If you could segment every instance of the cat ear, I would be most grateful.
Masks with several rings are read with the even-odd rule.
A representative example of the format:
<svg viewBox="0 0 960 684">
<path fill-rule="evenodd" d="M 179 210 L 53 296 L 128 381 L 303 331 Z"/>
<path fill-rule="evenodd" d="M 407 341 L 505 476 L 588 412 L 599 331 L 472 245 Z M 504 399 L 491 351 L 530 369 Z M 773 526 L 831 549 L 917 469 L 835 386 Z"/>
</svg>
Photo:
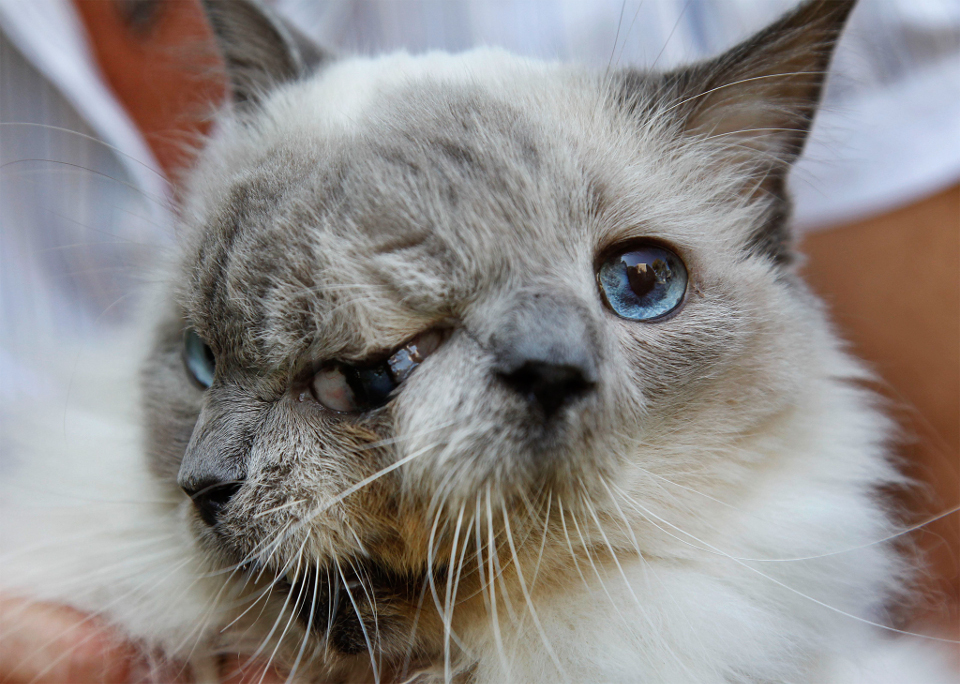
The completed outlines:
<svg viewBox="0 0 960 684">
<path fill-rule="evenodd" d="M 681 118 L 684 134 L 719 143 L 719 162 L 737 164 L 747 172 L 745 195 L 772 197 L 764 225 L 751 239 L 751 246 L 779 260 L 789 260 L 789 232 L 786 225 L 790 210 L 785 188 L 787 172 L 802 150 L 820 99 L 826 74 L 835 45 L 856 0 L 810 0 L 744 42 L 713 60 L 666 75 L 666 86 L 677 98 L 673 106 Z"/>
<path fill-rule="evenodd" d="M 813 0 L 807 2 L 757 34 L 714 60 L 693 67 L 677 75 L 681 81 L 686 81 L 685 125 L 687 132 L 709 136 L 732 136 L 740 144 L 776 156 L 785 162 L 792 162 L 800 153 L 820 98 L 823 84 L 836 41 L 856 0 Z"/>
<path fill-rule="evenodd" d="M 253 105 L 261 101 L 265 94 L 278 85 L 304 76 L 333 57 L 256 0 L 202 0 L 207 16 L 222 53 L 235 105 L 242 107 Z"/>
</svg>

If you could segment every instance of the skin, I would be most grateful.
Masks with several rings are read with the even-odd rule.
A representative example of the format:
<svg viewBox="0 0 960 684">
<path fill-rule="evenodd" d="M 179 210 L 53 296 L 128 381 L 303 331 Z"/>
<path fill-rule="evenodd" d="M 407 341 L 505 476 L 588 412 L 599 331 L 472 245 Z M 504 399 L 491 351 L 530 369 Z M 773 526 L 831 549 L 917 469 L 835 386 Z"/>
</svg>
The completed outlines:
<svg viewBox="0 0 960 684">
<path fill-rule="evenodd" d="M 98 620 L 69 607 L 29 601 L 14 597 L 3 597 L 0 603 L 0 684 L 129 684 L 143 682 L 151 669 L 147 656 L 138 650 L 136 645 L 125 641 Z M 286 681 L 285 676 L 261 662 L 249 663 L 245 656 L 224 657 L 220 664 L 219 680 L 225 684 L 246 684 L 250 683 L 277 684 Z M 193 680 L 188 669 L 176 664 L 167 664 L 154 674 L 156 680 L 177 684 L 190 684 Z"/>
</svg>

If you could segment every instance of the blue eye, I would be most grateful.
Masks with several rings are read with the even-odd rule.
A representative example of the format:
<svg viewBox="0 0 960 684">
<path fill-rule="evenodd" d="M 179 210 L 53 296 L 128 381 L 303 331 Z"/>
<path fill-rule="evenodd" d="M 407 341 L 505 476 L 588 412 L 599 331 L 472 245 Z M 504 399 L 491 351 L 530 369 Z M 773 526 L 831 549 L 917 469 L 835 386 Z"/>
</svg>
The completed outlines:
<svg viewBox="0 0 960 684">
<path fill-rule="evenodd" d="M 597 276 L 599 286 L 605 302 L 614 313 L 626 320 L 649 321 L 662 317 L 677 308 L 683 300 L 687 284 L 687 271 L 681 259 L 670 250 L 654 245 L 643 245 L 629 248 L 606 259 L 600 267 Z"/>
<path fill-rule="evenodd" d="M 213 352 L 207 344 L 203 341 L 191 326 L 184 330 L 182 355 L 185 366 L 192 380 L 199 386 L 204 389 L 208 388 L 213 382 L 216 362 Z"/>
</svg>

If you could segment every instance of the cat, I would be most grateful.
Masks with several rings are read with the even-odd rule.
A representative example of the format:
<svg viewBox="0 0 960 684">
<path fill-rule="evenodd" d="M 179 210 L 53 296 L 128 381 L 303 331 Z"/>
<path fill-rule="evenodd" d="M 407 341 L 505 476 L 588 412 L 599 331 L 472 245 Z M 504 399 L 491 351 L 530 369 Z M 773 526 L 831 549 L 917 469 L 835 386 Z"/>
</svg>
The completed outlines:
<svg viewBox="0 0 960 684">
<path fill-rule="evenodd" d="M 143 326 L 118 345 L 146 351 L 138 370 L 111 348 L 71 385 L 90 414 L 69 442 L 30 428 L 29 406 L 9 431 L 40 487 L 5 495 L 34 503 L 11 508 L 3 583 L 38 599 L 64 602 L 103 616 L 160 658 L 189 662 L 202 681 L 222 653 L 269 658 L 301 681 L 612 682 L 841 682 L 870 671 L 859 655 L 877 648 L 887 605 L 907 599 L 911 566 L 890 542 L 899 526 L 879 492 L 905 482 L 890 461 L 891 427 L 864 384 L 870 375 L 845 350 L 797 270 L 785 181 L 814 116 L 834 45 L 854 2 L 812 0 L 715 59 L 664 73 L 617 67 L 602 73 L 480 49 L 465 53 L 338 58 L 311 43 L 254 0 L 205 0 L 226 66 L 233 96 L 184 185 L 177 248 Z M 80 503 L 54 501 L 66 491 Z"/>
</svg>

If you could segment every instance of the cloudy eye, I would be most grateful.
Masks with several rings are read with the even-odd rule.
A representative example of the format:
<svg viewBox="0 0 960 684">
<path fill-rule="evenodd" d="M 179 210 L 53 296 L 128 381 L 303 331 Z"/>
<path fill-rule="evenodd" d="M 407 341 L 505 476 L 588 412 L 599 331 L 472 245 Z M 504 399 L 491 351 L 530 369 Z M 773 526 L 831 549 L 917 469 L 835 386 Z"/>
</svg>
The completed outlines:
<svg viewBox="0 0 960 684">
<path fill-rule="evenodd" d="M 602 263 L 597 274 L 598 283 L 606 304 L 620 317 L 631 320 L 648 321 L 662 317 L 677 308 L 683 300 L 687 283 L 687 271 L 681 259 L 670 250 L 654 245 L 635 246 L 613 254 Z"/>
<path fill-rule="evenodd" d="M 352 413 L 372 410 L 387 403 L 395 389 L 434 351 L 438 348 L 442 340 L 442 332 L 430 331 L 415 338 L 384 360 L 370 364 L 352 365 L 340 362 L 334 362 L 324 366 L 315 374 L 311 382 L 310 389 L 315 399 L 328 409 L 343 413 Z"/>
<path fill-rule="evenodd" d="M 317 400 L 327 408 L 337 412 L 350 413 L 368 410 L 381 406 L 387 402 L 391 393 L 397 385 L 391 376 L 385 363 L 364 367 L 353 366 L 342 363 L 334 363 L 321 369 L 313 378 L 311 388 Z"/>
<path fill-rule="evenodd" d="M 188 327 L 183 333 L 182 350 L 182 358 L 189 375 L 196 384 L 205 389 L 213 383 L 215 368 L 215 357 L 209 346 L 203 341 L 192 327 Z"/>
</svg>

